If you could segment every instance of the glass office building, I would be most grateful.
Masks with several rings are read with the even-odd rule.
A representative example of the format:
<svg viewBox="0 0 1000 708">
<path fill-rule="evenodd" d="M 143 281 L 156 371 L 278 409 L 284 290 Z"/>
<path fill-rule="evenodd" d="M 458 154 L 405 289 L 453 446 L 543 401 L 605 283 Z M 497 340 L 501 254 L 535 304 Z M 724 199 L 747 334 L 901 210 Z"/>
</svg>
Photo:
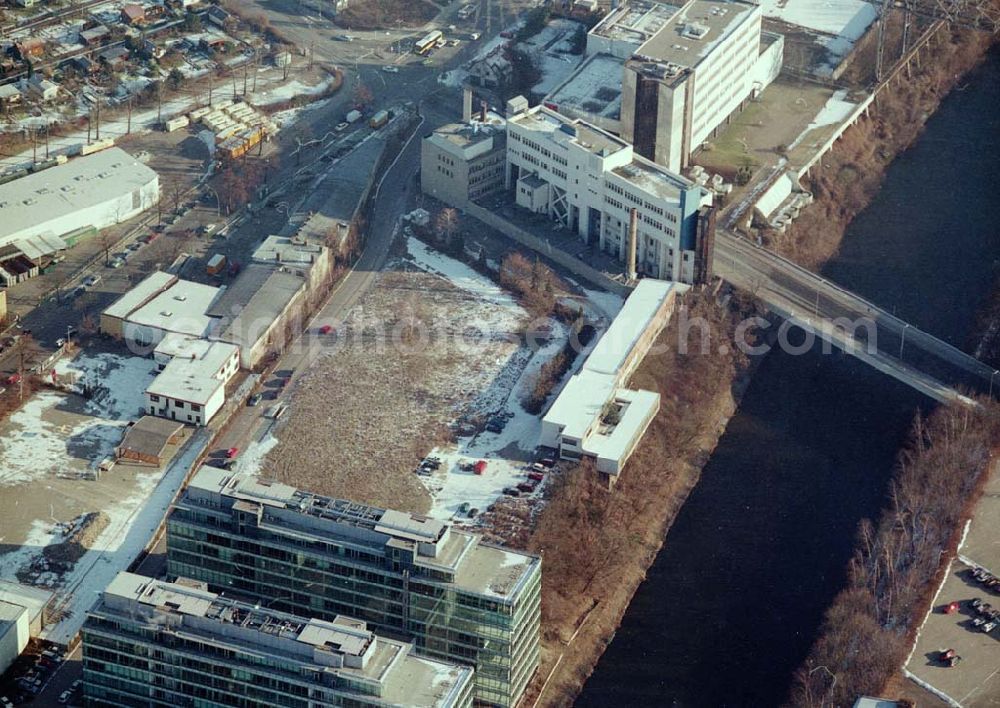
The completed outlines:
<svg viewBox="0 0 1000 708">
<path fill-rule="evenodd" d="M 214 589 L 235 591 L 291 612 L 328 619 L 343 615 L 360 618 L 379 632 L 412 641 L 418 653 L 475 666 L 477 704 L 514 706 L 539 662 L 541 558 L 482 543 L 479 536 L 426 517 L 316 495 L 283 485 L 204 466 L 200 469 L 167 519 L 168 573 L 202 580 Z"/>
<path fill-rule="evenodd" d="M 473 700 L 475 671 L 469 666 L 411 654 L 411 644 L 374 635 L 362 621 L 338 616 L 331 622 L 283 613 L 264 606 L 238 602 L 208 591 L 204 584 L 188 580 L 171 583 L 124 572 L 114 579 L 89 614 L 82 630 L 84 695 L 88 706 L 198 707 L 235 706 L 250 708 L 334 706 L 369 708 L 406 705 L 440 708 L 469 708 Z"/>
</svg>

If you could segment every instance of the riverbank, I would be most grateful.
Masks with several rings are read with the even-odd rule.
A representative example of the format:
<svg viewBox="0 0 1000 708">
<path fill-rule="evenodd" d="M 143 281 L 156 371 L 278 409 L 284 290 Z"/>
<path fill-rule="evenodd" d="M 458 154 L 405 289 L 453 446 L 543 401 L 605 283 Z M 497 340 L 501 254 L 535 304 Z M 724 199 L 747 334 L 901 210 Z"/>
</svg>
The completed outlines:
<svg viewBox="0 0 1000 708">
<path fill-rule="evenodd" d="M 611 554 L 611 560 L 617 565 L 628 563 L 624 573 L 616 572 L 610 575 L 602 568 L 590 584 L 574 584 L 573 579 L 568 582 L 557 572 L 552 574 L 552 583 L 557 588 L 547 588 L 543 591 L 544 615 L 547 627 L 544 645 L 543 664 L 533 688 L 537 693 L 537 686 L 547 680 L 539 705 L 562 705 L 570 702 L 593 669 L 619 625 L 625 610 L 633 600 L 633 596 L 639 583 L 648 571 L 649 561 L 655 558 L 663 540 L 663 534 L 673 526 L 679 509 L 699 480 L 701 464 L 695 472 L 690 471 L 682 478 L 672 471 L 669 473 L 675 486 L 673 490 L 668 491 L 665 497 L 654 499 L 661 513 L 651 519 L 647 517 L 648 524 L 640 528 L 651 530 L 650 536 L 660 534 L 652 546 L 644 546 L 635 538 L 622 538 L 621 534 L 605 530 L 607 536 L 616 536 L 621 547 L 618 554 Z M 832 181 L 840 171 L 833 168 L 837 165 L 860 164 L 851 159 L 851 151 L 865 149 L 874 154 L 878 139 L 886 141 L 877 154 L 870 155 L 863 172 L 858 165 L 850 169 L 862 175 L 866 186 L 856 185 L 854 199 L 850 204 L 841 204 L 837 201 L 845 193 L 834 188 L 818 191 L 818 203 L 805 212 L 797 225 L 798 231 L 803 235 L 798 250 L 799 254 L 784 252 L 812 266 L 827 261 L 837 251 L 847 226 L 856 214 L 869 203 L 881 184 L 884 170 L 896 155 L 910 145 L 920 135 L 929 112 L 935 108 L 948 89 L 958 81 L 957 73 L 964 73 L 976 65 L 985 52 L 987 46 L 983 45 L 971 49 L 954 41 L 950 33 L 946 38 L 932 45 L 932 49 L 944 43 L 945 50 L 940 61 L 935 60 L 935 71 L 919 80 L 920 72 L 915 72 L 913 81 L 923 83 L 909 87 L 899 87 L 898 96 L 923 96 L 923 103 L 915 102 L 911 108 L 912 122 L 904 125 L 905 117 L 893 116 L 892 102 L 888 96 L 874 107 L 872 117 L 865 120 L 863 126 L 839 143 L 832 153 L 824 158 L 824 165 L 814 179 Z M 865 468 L 865 464 L 875 464 L 879 456 L 872 456 L 861 450 L 844 450 L 841 443 L 825 445 L 826 438 L 839 437 L 838 432 L 846 432 L 851 428 L 835 425 L 825 425 L 824 440 L 813 449 L 802 448 L 788 451 L 792 458 L 789 464 L 795 464 L 795 459 L 821 461 L 812 472 L 811 481 L 801 482 L 810 485 L 808 489 L 800 489 L 791 484 L 792 495 L 785 501 L 789 502 L 817 496 L 816 490 L 828 490 L 828 494 L 818 494 L 823 501 L 817 501 L 814 508 L 816 516 L 824 518 L 827 512 L 834 512 L 824 506 L 831 504 L 839 480 L 850 473 L 856 477 L 853 482 L 855 486 L 854 494 L 861 500 L 872 498 L 873 504 L 861 501 L 848 505 L 845 500 L 836 504 L 844 518 L 827 521 L 826 528 L 818 529 L 820 538 L 812 538 L 812 543 L 819 548 L 827 547 L 836 538 L 844 540 L 848 548 L 858 518 L 875 517 L 878 512 L 879 502 L 885 482 L 883 475 L 873 475 Z M 734 412 L 739 398 L 720 394 L 703 407 L 696 405 L 678 406 L 689 417 L 683 422 L 687 425 L 701 425 L 701 432 L 715 432 L 708 447 L 702 444 L 704 437 L 688 438 L 680 444 L 676 441 L 667 444 L 676 446 L 672 448 L 660 448 L 661 452 L 669 452 L 682 457 L 682 450 L 704 450 L 706 460 L 718 441 L 721 430 L 714 429 L 712 425 L 721 422 L 720 428 L 725 425 L 725 419 Z M 645 613 L 656 612 L 655 616 L 650 617 L 654 626 L 663 622 L 662 614 L 666 613 L 676 620 L 676 615 L 696 614 L 699 620 L 688 618 L 685 627 L 702 625 L 697 631 L 705 631 L 704 621 L 719 628 L 728 627 L 732 624 L 731 617 L 727 617 L 728 622 L 721 620 L 714 622 L 704 613 L 706 609 L 698 599 L 685 594 L 691 591 L 687 586 L 693 582 L 693 576 L 685 576 L 687 580 L 681 579 L 670 585 L 674 602 L 686 602 L 695 606 L 687 610 L 681 609 L 675 612 L 649 606 L 645 608 Z M 629 675 L 636 681 L 646 676 L 652 682 L 648 688 L 651 696 L 658 690 L 668 694 L 671 689 L 654 689 L 653 684 L 668 682 L 670 673 L 653 658 L 645 658 L 635 655 L 636 643 L 633 636 L 630 650 L 623 650 L 633 661 L 628 662 L 628 669 L 622 663 L 622 657 L 617 657 L 616 669 L 608 669 L 611 675 Z M 807 567 L 812 583 L 816 578 L 823 577 L 831 584 L 830 598 L 823 597 L 821 605 L 817 600 L 815 610 L 816 624 L 836 589 L 842 586 L 843 580 L 841 576 L 844 561 L 850 555 L 846 552 L 839 561 L 835 557 L 829 560 L 820 557 L 809 563 L 798 563 Z M 593 542 L 592 537 L 584 533 L 578 533 L 576 524 L 580 519 L 591 520 L 579 510 L 589 508 L 583 505 L 569 508 L 571 515 L 562 530 L 565 537 L 560 546 L 560 540 L 556 538 L 553 546 L 544 546 L 552 557 L 547 559 L 547 570 L 557 562 L 572 562 L 573 556 L 568 556 L 569 561 L 563 561 L 559 558 L 561 546 L 568 545 L 587 547 Z M 782 468 L 780 463 L 773 467 L 761 467 L 755 471 L 760 478 L 759 486 L 763 488 L 759 495 L 747 494 L 746 509 L 752 509 L 755 501 L 759 505 L 768 495 L 768 490 L 787 489 L 788 479 L 781 476 Z M 853 388 L 848 392 L 843 414 L 848 416 L 856 414 L 850 413 L 852 399 L 855 407 L 868 403 L 869 388 L 864 383 L 865 378 L 878 378 L 862 368 L 852 375 L 860 381 L 856 393 Z M 740 440 L 751 439 L 759 445 L 762 431 L 759 427 L 764 409 L 759 404 L 755 413 L 736 437 Z M 792 381 L 802 380 L 815 382 L 820 376 L 809 371 L 810 363 L 796 364 L 795 372 L 788 372 Z M 782 589 L 770 588 L 770 603 L 763 614 L 768 616 L 782 613 Z M 735 568 L 725 571 L 709 558 L 705 564 L 719 576 L 717 580 L 724 582 L 723 578 L 729 578 L 728 583 L 740 586 L 745 582 L 742 577 L 735 581 L 727 572 L 738 572 Z M 789 514 L 783 511 L 777 519 L 768 518 L 760 521 L 774 533 L 778 533 L 772 526 L 789 523 Z M 889 458 L 899 443 L 894 434 L 887 430 L 886 461 L 884 468 L 888 469 L 890 462 Z M 672 553 L 670 561 L 663 564 L 670 570 L 663 571 L 668 575 L 680 565 L 690 570 L 679 557 L 684 552 Z M 793 668 L 797 666 L 808 647 L 808 643 L 791 658 L 787 674 L 779 670 L 783 677 L 790 675 Z M 799 413 L 807 420 L 802 428 L 808 429 L 813 422 L 810 417 L 814 414 L 816 406 L 803 403 L 803 410 Z M 717 668 L 686 665 L 687 667 L 672 667 L 679 671 L 699 671 L 707 675 L 717 673 Z M 760 669 L 761 662 L 774 664 L 774 656 L 770 662 L 758 655 L 744 655 L 743 661 L 755 664 L 755 668 Z M 643 501 L 654 498 L 655 494 L 663 493 L 665 489 L 661 488 L 650 494 L 650 489 L 639 489 L 638 498 Z M 736 605 L 756 614 L 762 613 L 761 605 L 748 601 Z M 543 513 L 539 526 L 546 523 L 549 516 L 559 517 L 559 507 L 553 503 L 549 513 Z M 642 479 L 643 471 L 636 471 L 630 466 L 616 492 L 622 489 L 622 484 L 634 473 L 637 478 Z M 735 505 L 743 509 L 739 499 L 721 499 L 721 507 L 727 509 Z M 598 497 L 590 498 L 586 489 L 580 493 L 591 505 L 605 503 Z M 701 647 L 690 646 L 693 662 L 704 656 Z M 641 553 L 635 558 L 631 557 L 624 561 L 617 556 L 626 554 L 630 549 L 638 549 Z M 802 220 L 808 216 L 815 228 L 820 230 L 815 238 L 809 231 L 808 224 Z M 731 540 L 744 540 L 746 536 L 739 521 L 733 524 L 741 529 Z M 751 539 L 744 544 L 736 544 L 731 553 L 738 553 L 745 545 L 752 548 L 755 541 Z M 782 562 L 796 556 L 790 546 L 781 554 Z M 806 614 L 807 619 L 800 624 L 809 625 L 813 609 L 799 610 L 798 615 Z M 594 705 L 613 694 L 596 692 Z M 761 542 L 769 537 L 772 544 L 784 537 L 780 535 L 773 537 L 764 535 L 760 537 Z M 583 563 L 580 568 L 574 570 L 577 575 L 586 576 L 587 568 Z M 743 572 L 749 576 L 764 575 L 749 568 L 743 568 Z M 778 423 L 787 426 L 794 426 L 794 415 L 791 420 L 779 419 Z M 752 454 L 739 456 L 743 464 L 754 464 L 744 459 L 756 457 Z M 727 464 L 724 460 L 721 466 L 732 474 L 732 460 Z M 702 551 L 716 548 L 715 542 L 703 544 Z M 749 623 L 739 623 L 738 633 L 751 627 Z M 605 598 L 595 604 L 595 592 L 602 592 Z M 664 406 L 674 405 L 669 396 L 664 396 Z M 867 433 L 879 435 L 879 424 Z M 713 590 L 707 594 L 712 597 L 721 596 L 721 592 Z M 609 588 L 600 587 L 599 591 L 594 591 L 593 585 L 613 585 Z M 721 405 L 728 401 L 730 406 L 727 413 L 721 413 L 726 409 Z M 695 532 L 687 527 L 685 539 Z M 856 463 L 857 469 L 849 468 L 847 462 Z M 909 403 L 907 409 L 912 411 L 917 403 Z M 534 694 L 526 701 L 526 705 L 532 705 Z M 800 256 L 812 253 L 812 261 Z M 773 443 L 783 439 L 775 433 Z M 769 556 L 759 548 L 760 558 Z M 789 657 L 781 657 L 779 664 L 784 663 Z M 885 113 L 878 113 L 884 104 L 886 108 Z M 659 597 L 660 604 L 667 601 L 665 597 Z M 841 156 L 841 150 L 848 150 L 847 155 Z M 570 621 L 576 611 L 576 622 Z M 875 420 L 881 420 L 884 416 L 876 415 Z M 863 447 L 860 442 L 850 447 Z M 742 635 L 744 643 L 750 635 Z M 542 539 L 541 530 L 535 538 Z M 664 445 L 663 441 L 657 439 L 657 444 Z M 587 615 L 588 607 L 595 608 Z M 716 486 L 727 483 L 720 480 Z M 812 592 L 815 597 L 824 594 Z M 769 576 L 760 580 L 771 581 Z M 699 513 L 704 514 L 707 510 L 703 508 Z M 733 534 L 722 534 L 727 538 Z M 778 690 L 783 691 L 787 683 Z M 792 363 L 784 361 L 783 366 Z M 649 673 L 655 670 L 655 677 Z M 659 585 L 665 584 L 661 578 Z M 770 494 L 779 494 L 776 490 Z M 706 503 L 702 498 L 702 507 Z M 850 507 L 847 511 L 841 507 Z M 571 553 L 580 551 L 571 549 Z M 804 586 L 799 592 L 805 592 Z M 802 637 L 808 642 L 810 638 Z M 743 607 L 748 604 L 753 607 Z M 720 476 L 717 469 L 716 476 Z"/>
<path fill-rule="evenodd" d="M 927 120 L 937 109 L 944 97 L 959 84 L 967 73 L 982 62 L 992 43 L 992 38 L 984 33 L 943 28 L 933 36 L 923 52 L 920 62 L 912 64 L 910 78 L 898 80 L 880 93 L 868 113 L 844 133 L 840 141 L 811 171 L 801 186 L 813 193 L 815 201 L 792 224 L 785 234 L 769 231 L 763 234 L 764 245 L 811 270 L 817 270 L 837 252 L 849 223 L 871 203 L 881 186 L 887 167 L 921 135 Z"/>
<path fill-rule="evenodd" d="M 848 705 L 860 695 L 886 695 L 887 685 L 906 661 L 919 626 L 957 550 L 962 530 L 982 492 L 1000 446 L 1000 405 L 983 398 L 979 407 L 958 406 L 940 407 L 927 417 L 917 416 L 908 444 L 900 453 L 889 502 L 876 526 L 865 519 L 858 532 L 857 550 L 849 565 L 847 586 L 837 595 L 826 615 L 818 637 L 802 667 L 796 673 L 788 704 L 796 706 Z"/>
<path fill-rule="evenodd" d="M 661 392 L 661 408 L 612 493 L 601 486 L 587 464 L 567 470 L 554 486 L 527 546 L 545 557 L 542 594 L 542 663 L 522 705 L 559 706 L 571 704 L 612 638 L 631 599 L 656 556 L 675 517 L 694 485 L 738 404 L 755 362 L 731 345 L 738 323 L 754 310 L 747 302 L 718 301 L 709 289 L 701 289 L 687 295 L 685 316 L 677 312 L 633 377 L 631 386 Z M 677 343 L 685 336 L 683 318 L 703 318 L 715 338 L 703 353 L 679 354 Z"/>
</svg>

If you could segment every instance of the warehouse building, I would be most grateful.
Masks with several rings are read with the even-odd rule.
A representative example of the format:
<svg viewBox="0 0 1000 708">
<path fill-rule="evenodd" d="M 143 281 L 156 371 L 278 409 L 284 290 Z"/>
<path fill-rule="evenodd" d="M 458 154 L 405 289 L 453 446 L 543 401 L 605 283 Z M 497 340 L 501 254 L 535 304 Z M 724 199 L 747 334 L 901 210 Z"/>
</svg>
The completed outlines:
<svg viewBox="0 0 1000 708">
<path fill-rule="evenodd" d="M 53 592 L 13 582 L 0 580 L 0 674 L 3 674 L 25 649 L 30 639 L 38 636 L 42 629 L 45 618 L 45 612 L 53 598 Z"/>
<path fill-rule="evenodd" d="M 505 173 L 505 124 L 501 118 L 485 123 L 477 121 L 469 123 L 449 124 L 439 128 L 423 139 L 421 149 L 421 187 L 423 192 L 450 205 L 461 207 L 466 203 L 503 189 Z"/>
<path fill-rule="evenodd" d="M 365 707 L 424 706 L 439 708 L 469 708 L 472 704 L 473 670 L 469 667 L 413 655 L 409 644 L 373 634 L 363 622 L 339 615 L 328 621 L 278 612 L 268 607 L 239 602 L 208 591 L 202 584 L 183 581 L 167 582 L 121 571 L 103 593 L 82 627 L 84 695 L 89 706 L 283 706 L 309 708 L 316 705 Z"/>
<path fill-rule="evenodd" d="M 100 332 L 123 341 L 134 351 L 147 351 L 157 346 L 169 334 L 174 333 L 190 338 L 200 338 L 206 336 L 212 329 L 215 319 L 208 313 L 221 292 L 220 288 L 179 279 L 174 275 L 160 271 L 156 271 L 125 293 L 101 313 Z"/>
<path fill-rule="evenodd" d="M 516 706 L 539 660 L 541 558 L 482 543 L 479 536 L 430 518 L 312 494 L 286 485 L 202 466 L 167 518 L 168 574 L 204 581 L 212 587 L 247 594 L 275 607 L 332 621 L 340 614 L 358 618 L 380 631 L 404 636 L 413 641 L 417 653 L 476 666 L 476 703 L 501 706 Z"/>
<path fill-rule="evenodd" d="M 709 238 L 699 212 L 712 204 L 710 192 L 636 154 L 627 142 L 580 120 L 572 120 L 543 106 L 507 117 L 507 186 L 516 190 L 517 204 L 534 212 L 547 214 L 578 234 L 581 239 L 624 262 L 629 258 L 630 222 L 633 209 L 637 216 L 635 269 L 638 274 L 693 284 L 705 267 L 705 245 Z"/>
<path fill-rule="evenodd" d="M 640 281 L 613 322 L 594 347 L 579 373 L 572 376 L 543 418 L 540 445 L 557 450 L 561 459 L 578 460 L 583 457 L 593 458 L 601 478 L 609 487 L 613 485 L 659 409 L 660 399 L 658 392 L 626 389 L 628 380 L 666 324 L 675 307 L 677 298 L 687 287 L 675 283 L 645 279 Z"/>
<path fill-rule="evenodd" d="M 159 181 L 156 173 L 119 148 L 113 147 L 17 179 L 0 186 L 0 246 L 42 235 L 61 237 L 83 229 L 102 229 L 125 221 L 154 206 L 159 200 Z"/>
<path fill-rule="evenodd" d="M 649 0 L 630 0 L 613 10 L 587 34 L 586 60 L 577 71 L 547 97 L 544 104 L 572 118 L 581 118 L 620 136 L 635 147 L 636 153 L 676 172 L 688 166 L 689 157 L 738 111 L 776 78 L 782 66 L 783 37 L 761 31 L 762 7 L 742 0 L 692 0 L 670 4 Z"/>
</svg>

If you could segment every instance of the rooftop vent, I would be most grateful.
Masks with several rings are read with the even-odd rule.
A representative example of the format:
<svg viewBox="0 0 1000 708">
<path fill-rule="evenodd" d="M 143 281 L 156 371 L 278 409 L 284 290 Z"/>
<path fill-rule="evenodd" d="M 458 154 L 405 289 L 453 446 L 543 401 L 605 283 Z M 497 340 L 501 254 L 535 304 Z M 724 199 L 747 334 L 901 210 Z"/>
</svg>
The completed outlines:
<svg viewBox="0 0 1000 708">
<path fill-rule="evenodd" d="M 181 302 L 186 301 L 187 298 L 186 295 L 179 294 L 174 296 L 174 299 Z"/>
<path fill-rule="evenodd" d="M 709 33 L 709 27 L 698 23 L 690 23 L 685 26 L 682 35 L 689 38 L 696 39 L 702 39 Z"/>
<path fill-rule="evenodd" d="M 166 310 L 159 313 L 164 317 L 170 317 L 174 314 L 170 311 L 166 311 Z"/>
</svg>

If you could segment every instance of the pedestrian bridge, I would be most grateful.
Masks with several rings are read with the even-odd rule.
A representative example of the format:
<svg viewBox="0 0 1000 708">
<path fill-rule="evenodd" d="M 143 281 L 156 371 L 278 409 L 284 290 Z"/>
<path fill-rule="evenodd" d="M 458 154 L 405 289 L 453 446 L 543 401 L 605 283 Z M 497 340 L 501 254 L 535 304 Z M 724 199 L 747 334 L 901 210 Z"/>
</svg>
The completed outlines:
<svg viewBox="0 0 1000 708">
<path fill-rule="evenodd" d="M 1000 373 L 957 348 L 915 327 L 872 303 L 776 254 L 730 232 L 720 229 L 716 233 L 713 263 L 714 273 L 736 287 L 753 295 L 768 305 L 772 311 L 846 352 L 941 402 L 970 401 L 960 391 L 969 390 L 992 394 L 994 383 L 1000 386 Z"/>
</svg>

